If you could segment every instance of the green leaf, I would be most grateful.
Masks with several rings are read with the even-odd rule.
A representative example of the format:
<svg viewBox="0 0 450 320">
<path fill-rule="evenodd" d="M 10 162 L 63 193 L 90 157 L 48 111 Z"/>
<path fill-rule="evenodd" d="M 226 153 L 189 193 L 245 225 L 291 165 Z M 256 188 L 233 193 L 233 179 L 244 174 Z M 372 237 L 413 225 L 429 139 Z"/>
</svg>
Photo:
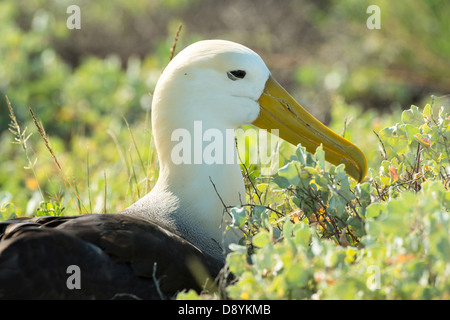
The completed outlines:
<svg viewBox="0 0 450 320">
<path fill-rule="evenodd" d="M 311 239 L 311 232 L 309 227 L 306 223 L 298 222 L 294 227 L 293 233 L 294 235 L 295 243 L 304 247 L 308 247 Z"/>
<path fill-rule="evenodd" d="M 227 256 L 226 260 L 230 270 L 233 274 L 238 275 L 242 274 L 246 269 L 247 266 L 246 255 L 245 253 L 237 252 L 232 252 L 227 255 Z"/>
<path fill-rule="evenodd" d="M 277 175 L 273 180 L 273 182 L 279 186 L 280 188 L 284 189 L 290 186 L 290 184 L 289 180 L 284 177 Z"/>
<path fill-rule="evenodd" d="M 303 287 L 307 285 L 309 280 L 309 273 L 304 271 L 304 269 L 297 265 L 291 265 L 287 270 L 285 274 L 286 278 L 287 281 L 291 283 L 297 287 Z"/>
<path fill-rule="evenodd" d="M 394 152 L 398 154 L 403 154 L 407 149 L 409 142 L 408 137 L 405 130 L 404 125 L 397 124 L 394 126 L 382 129 L 379 134 L 383 141 L 387 143 Z"/>
<path fill-rule="evenodd" d="M 350 217 L 348 220 L 348 225 L 352 226 L 352 227 L 355 231 L 355 236 L 361 237 L 362 236 L 365 234 L 364 228 L 362 223 L 361 220 L 355 217 Z"/>
<path fill-rule="evenodd" d="M 343 198 L 336 194 L 333 194 L 330 199 L 329 202 L 328 206 L 328 210 L 332 216 L 338 215 L 342 212 L 345 211 L 346 202 Z"/>
<path fill-rule="evenodd" d="M 316 174 L 314 178 L 316 184 L 319 186 L 323 187 L 327 187 L 329 180 L 325 177 L 321 175 L 317 174 Z"/>
<path fill-rule="evenodd" d="M 373 218 L 377 217 L 382 214 L 386 213 L 386 207 L 384 204 L 380 203 L 371 203 L 366 209 L 366 217 L 369 218 Z"/>
<path fill-rule="evenodd" d="M 430 104 L 427 104 L 424 108 L 423 112 L 423 116 L 429 118 L 432 116 L 432 109 Z"/>
<path fill-rule="evenodd" d="M 313 155 L 310 153 L 306 151 L 306 148 L 299 145 L 296 150 L 296 155 L 298 160 L 303 167 L 305 166 L 314 167 L 316 166 L 316 162 Z"/>
<path fill-rule="evenodd" d="M 246 213 L 244 208 L 241 208 L 235 207 L 231 209 L 232 221 L 232 225 L 235 226 L 239 227 L 243 226 L 246 221 L 247 217 Z"/>
<path fill-rule="evenodd" d="M 16 206 L 11 202 L 9 202 L 9 193 L 7 196 L 3 195 L 0 192 L 0 215 L 1 221 L 10 219 L 18 217 L 17 216 L 16 211 Z"/>
<path fill-rule="evenodd" d="M 299 145 L 296 150 L 296 155 L 299 162 L 304 166 L 308 165 L 307 164 L 307 157 L 308 153 L 306 150 L 306 148 Z"/>
<path fill-rule="evenodd" d="M 252 240 L 252 244 L 257 247 L 264 247 L 264 246 L 272 241 L 271 236 L 269 232 L 262 230 L 264 231 L 261 231 L 254 236 Z"/>
<path fill-rule="evenodd" d="M 450 208 L 450 191 L 446 191 L 442 193 L 441 201 L 443 208 Z"/>
<path fill-rule="evenodd" d="M 282 233 L 285 238 L 290 238 L 292 237 L 292 233 L 295 225 L 288 219 L 286 219 L 283 226 L 282 231 Z"/>
<path fill-rule="evenodd" d="M 418 134 L 420 134 L 420 131 L 418 127 L 417 126 L 413 126 L 409 124 L 406 124 L 404 127 L 407 136 L 409 141 L 409 145 L 413 141 L 415 136 Z"/>
<path fill-rule="evenodd" d="M 401 119 L 404 124 L 411 124 L 416 126 L 420 126 L 423 122 L 423 113 L 419 111 L 418 107 L 416 106 L 410 106 L 412 107 L 408 110 L 403 111 L 401 118 Z"/>
<path fill-rule="evenodd" d="M 177 300 L 201 300 L 200 296 L 198 294 L 195 290 L 191 289 L 190 290 L 186 292 L 184 291 L 180 292 L 176 297 Z"/>
<path fill-rule="evenodd" d="M 363 207 L 368 205 L 370 203 L 371 199 L 371 183 L 361 183 L 356 186 L 356 195 L 359 201 Z"/>
<path fill-rule="evenodd" d="M 346 253 L 345 262 L 350 263 L 354 262 L 356 256 L 358 252 L 356 248 L 352 247 L 348 247 L 346 251 Z"/>
<path fill-rule="evenodd" d="M 234 243 L 232 243 L 229 245 L 229 249 L 234 252 L 241 253 L 239 254 L 243 254 L 247 253 L 247 247 L 245 246 Z"/>
<path fill-rule="evenodd" d="M 430 148 L 431 144 L 431 136 L 427 134 L 422 134 L 418 133 L 414 135 L 414 138 L 425 148 Z"/>
<path fill-rule="evenodd" d="M 318 162 L 321 169 L 324 169 L 325 167 L 325 152 L 324 152 L 322 144 L 320 144 L 319 148 L 318 146 L 314 155 L 314 157 L 317 161 Z"/>
<path fill-rule="evenodd" d="M 264 220 L 266 217 L 266 210 L 267 210 L 265 206 L 257 205 L 256 204 L 253 208 L 252 212 L 253 216 L 259 220 Z"/>
<path fill-rule="evenodd" d="M 300 169 L 299 162 L 297 161 L 291 161 L 281 168 L 279 169 L 278 174 L 280 177 L 284 178 L 288 181 L 290 185 L 296 185 L 298 184 L 300 180 L 299 175 Z"/>
</svg>

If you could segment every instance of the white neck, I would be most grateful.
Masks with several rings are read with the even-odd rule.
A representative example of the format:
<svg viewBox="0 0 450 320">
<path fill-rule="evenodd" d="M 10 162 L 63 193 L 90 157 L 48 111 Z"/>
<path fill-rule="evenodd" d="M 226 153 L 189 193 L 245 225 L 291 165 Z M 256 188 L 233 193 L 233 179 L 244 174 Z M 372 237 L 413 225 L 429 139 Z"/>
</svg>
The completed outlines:
<svg viewBox="0 0 450 320">
<path fill-rule="evenodd" d="M 203 157 L 196 158 L 201 160 L 201 164 L 192 164 L 196 156 L 192 152 L 191 163 L 174 164 L 172 151 L 185 140 L 170 141 L 169 127 L 164 125 L 164 130 L 159 126 L 154 125 L 154 134 L 156 147 L 160 163 L 160 171 L 158 181 L 150 193 L 135 203 L 127 210 L 155 221 L 160 225 L 177 233 L 197 246 L 202 250 L 219 257 L 227 250 L 230 243 L 235 243 L 242 237 L 241 233 L 233 229 L 226 230 L 232 219 L 223 206 L 235 206 L 245 202 L 245 191 L 242 174 L 237 160 L 234 143 L 234 130 L 229 128 L 214 128 L 216 135 L 224 138 L 223 144 L 225 152 L 231 149 L 234 156 L 233 163 L 225 163 L 230 159 L 230 155 L 223 154 L 224 163 L 206 164 Z M 194 143 L 199 143 L 203 145 L 202 150 L 211 145 L 211 141 L 197 141 L 198 136 L 194 138 L 194 130 L 199 131 L 198 122 L 195 129 L 192 122 L 183 123 L 186 132 L 192 133 L 191 145 L 194 150 Z"/>
</svg>

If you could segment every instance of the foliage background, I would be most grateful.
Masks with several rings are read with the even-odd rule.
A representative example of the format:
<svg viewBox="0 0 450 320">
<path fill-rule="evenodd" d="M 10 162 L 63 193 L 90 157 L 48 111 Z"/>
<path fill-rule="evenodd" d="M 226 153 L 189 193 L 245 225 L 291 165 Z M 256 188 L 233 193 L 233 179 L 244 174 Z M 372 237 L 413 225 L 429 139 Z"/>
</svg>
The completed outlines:
<svg viewBox="0 0 450 320">
<path fill-rule="evenodd" d="M 440 105 L 448 108 L 450 83 L 450 3 L 442 0 L 405 2 L 352 0 L 339 1 L 257 0 L 204 0 L 100 1 L 4 0 L 0 3 L 0 94 L 0 212 L 3 219 L 24 215 L 99 212 L 115 212 L 126 207 L 150 190 L 157 178 L 158 168 L 150 130 L 151 93 L 162 70 L 169 60 L 169 52 L 179 23 L 183 24 L 177 51 L 198 39 L 221 38 L 245 44 L 259 53 L 280 83 L 311 113 L 359 146 L 365 152 L 371 169 L 366 186 L 369 201 L 387 205 L 386 213 L 396 206 L 384 204 L 405 190 L 391 187 L 398 181 L 407 181 L 407 160 L 381 143 L 375 132 L 383 136 L 382 129 L 399 123 L 405 125 L 401 113 L 412 105 L 424 106 L 430 102 L 436 119 Z M 304 220 L 291 232 L 300 234 L 296 258 L 305 254 L 297 266 L 309 266 L 308 272 L 297 273 L 284 266 L 277 281 L 258 268 L 242 277 L 261 287 L 247 287 L 241 281 L 227 293 L 234 298 L 268 297 L 273 298 L 448 298 L 449 255 L 442 255 L 448 248 L 448 227 L 433 240 L 439 248 L 427 261 L 416 247 L 405 248 L 392 234 L 406 243 L 400 225 L 409 221 L 405 214 L 393 220 L 397 228 L 388 229 L 389 219 L 376 229 L 385 245 L 376 252 L 388 251 L 392 255 L 374 257 L 360 248 L 361 237 L 372 234 L 367 222 L 357 235 L 351 233 L 351 212 L 339 230 L 344 230 L 352 250 L 328 241 L 318 242 Z M 405 288 L 375 291 L 373 295 L 364 294 L 366 271 L 369 265 L 378 265 L 387 279 L 405 272 Z M 258 168 L 250 168 L 250 178 L 255 178 L 262 193 L 267 192 L 265 205 L 279 206 L 292 200 L 287 197 L 289 186 L 271 184 L 258 180 Z M 65 178 L 55 165 L 28 113 L 30 106 L 50 137 L 50 144 L 61 164 Z M 445 187 L 431 186 L 424 197 L 447 190 L 445 154 L 429 165 L 444 173 L 429 177 Z M 422 275 L 433 259 L 441 261 L 441 265 L 427 271 L 444 284 L 435 291 L 414 291 L 420 278 L 429 288 L 432 281 L 412 274 Z M 81 30 L 70 30 L 66 27 L 67 7 L 73 3 L 81 8 Z M 370 30 L 366 27 L 367 7 L 376 3 L 381 9 L 381 30 Z M 284 227 L 275 235 L 270 227 L 256 223 L 254 233 L 264 229 L 257 242 L 268 251 L 267 231 L 274 240 L 283 233 Z M 300 154 L 294 147 L 282 143 L 280 160 L 282 166 Z M 5 94 L 11 102 L 20 130 L 12 133 L 7 129 L 11 122 Z M 386 259 L 397 259 L 398 254 L 418 267 L 386 265 Z M 448 220 L 446 201 L 433 203 L 441 215 L 438 225 Z M 246 255 L 255 253 L 239 249 L 234 261 L 237 273 Z M 428 204 L 418 203 L 411 212 L 434 214 Z M 284 213 L 300 212 L 299 217 L 306 219 L 297 203 L 288 203 Z M 349 190 L 360 200 L 363 190 L 352 183 Z M 286 278 L 302 289 L 288 294 Z M 315 243 L 322 248 L 320 258 L 309 252 Z M 274 291 L 263 291 L 265 280 L 275 285 Z M 386 197 L 375 193 L 376 186 L 386 188 Z M 423 134 L 421 124 L 413 124 L 416 133 Z M 340 282 L 328 278 L 332 268 Z M 12 142 L 22 135 L 22 147 Z M 327 251 L 334 260 L 323 261 Z M 318 239 L 324 237 L 324 230 L 318 230 Z M 345 265 L 359 259 L 365 263 Z M 290 174 L 287 167 L 278 176 Z M 342 210 L 349 210 L 349 204 L 344 202 Z M 276 191 L 278 187 L 285 191 L 281 196 Z M 254 197 L 250 188 L 248 201 Z M 331 199 L 321 198 L 324 205 Z M 355 275 L 350 280 L 344 274 Z"/>
</svg>

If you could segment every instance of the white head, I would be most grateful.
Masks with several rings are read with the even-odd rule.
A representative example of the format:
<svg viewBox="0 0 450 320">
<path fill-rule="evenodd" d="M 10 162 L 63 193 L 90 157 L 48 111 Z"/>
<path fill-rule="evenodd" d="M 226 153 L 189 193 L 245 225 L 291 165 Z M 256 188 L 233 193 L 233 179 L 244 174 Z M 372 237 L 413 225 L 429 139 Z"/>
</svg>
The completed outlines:
<svg viewBox="0 0 450 320">
<path fill-rule="evenodd" d="M 169 130 L 187 127 L 196 120 L 203 121 L 203 124 L 215 128 L 235 128 L 244 124 L 250 124 L 258 117 L 260 110 L 258 102 L 270 73 L 261 58 L 255 52 L 237 43 L 220 40 L 199 41 L 191 45 L 178 54 L 170 63 L 164 71 L 155 89 L 152 113 L 153 125 L 160 127 L 164 126 Z M 162 132 L 165 141 L 168 134 Z M 160 137 L 155 136 L 157 144 Z"/>
</svg>

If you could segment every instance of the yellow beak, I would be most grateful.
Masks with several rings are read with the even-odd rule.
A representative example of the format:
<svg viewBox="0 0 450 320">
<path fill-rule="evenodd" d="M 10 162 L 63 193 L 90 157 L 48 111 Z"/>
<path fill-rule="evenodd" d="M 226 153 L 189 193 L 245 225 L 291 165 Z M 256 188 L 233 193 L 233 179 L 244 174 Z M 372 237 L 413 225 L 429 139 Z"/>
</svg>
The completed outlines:
<svg viewBox="0 0 450 320">
<path fill-rule="evenodd" d="M 259 117 L 252 124 L 267 130 L 274 129 L 279 129 L 279 133 L 280 137 L 290 143 L 296 145 L 300 144 L 305 147 L 308 152 L 314 153 L 317 147 L 322 143 L 326 160 L 334 165 L 345 164 L 346 172 L 354 179 L 359 182 L 364 179 L 368 167 L 366 157 L 360 149 L 349 141 L 343 138 L 324 125 L 310 114 L 298 103 L 289 94 L 272 76 L 269 76 L 263 93 L 259 99 L 261 109 Z"/>
</svg>

